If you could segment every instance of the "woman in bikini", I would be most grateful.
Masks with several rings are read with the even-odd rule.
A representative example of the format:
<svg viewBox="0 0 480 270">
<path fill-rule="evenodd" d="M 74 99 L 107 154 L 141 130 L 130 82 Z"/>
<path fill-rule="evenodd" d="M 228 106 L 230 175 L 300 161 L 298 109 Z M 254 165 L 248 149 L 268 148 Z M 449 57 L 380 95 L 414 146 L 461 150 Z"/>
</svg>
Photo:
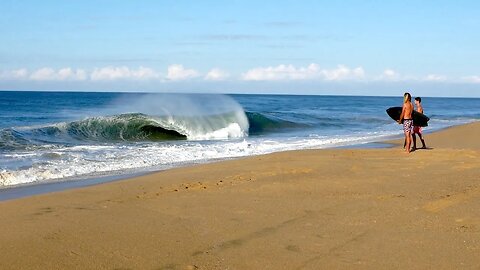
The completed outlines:
<svg viewBox="0 0 480 270">
<path fill-rule="evenodd" d="M 410 153 L 411 149 L 411 144 L 412 140 L 411 136 L 412 134 L 413 120 L 412 118 L 413 106 L 411 102 L 411 96 L 408 92 L 404 94 L 404 101 L 402 111 L 399 119 L 398 122 L 400 125 L 403 121 L 403 128 L 405 136 L 406 145 L 405 149 L 407 153 Z"/>
</svg>

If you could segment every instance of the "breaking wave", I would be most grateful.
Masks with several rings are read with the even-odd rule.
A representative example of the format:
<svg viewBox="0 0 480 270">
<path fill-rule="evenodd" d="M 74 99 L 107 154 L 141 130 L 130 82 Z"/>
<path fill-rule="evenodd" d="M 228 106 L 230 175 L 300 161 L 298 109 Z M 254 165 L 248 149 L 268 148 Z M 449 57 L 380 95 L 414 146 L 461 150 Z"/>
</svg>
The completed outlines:
<svg viewBox="0 0 480 270">
<path fill-rule="evenodd" d="M 283 129 L 303 127 L 304 125 L 264 115 L 260 113 L 244 112 L 243 110 L 235 112 L 216 115 L 198 116 L 152 116 L 140 113 L 121 114 L 117 115 L 92 117 L 81 120 L 34 127 L 11 128 L 0 130 L 0 149 L 16 149 L 34 145 L 51 143 L 74 144 L 82 141 L 89 142 L 150 141 L 187 140 L 211 140 L 239 138 L 252 134 L 259 134 L 277 131 Z"/>
<path fill-rule="evenodd" d="M 127 141 L 143 141 L 192 140 L 223 139 L 244 137 L 248 131 L 248 122 L 243 112 L 220 115 L 192 117 L 156 117 L 138 113 L 93 117 L 82 120 L 36 127 L 9 128 L 0 131 L 0 147 L 16 147 L 33 143 L 72 143 L 72 140 L 79 141 L 95 141 L 104 142 Z"/>
</svg>

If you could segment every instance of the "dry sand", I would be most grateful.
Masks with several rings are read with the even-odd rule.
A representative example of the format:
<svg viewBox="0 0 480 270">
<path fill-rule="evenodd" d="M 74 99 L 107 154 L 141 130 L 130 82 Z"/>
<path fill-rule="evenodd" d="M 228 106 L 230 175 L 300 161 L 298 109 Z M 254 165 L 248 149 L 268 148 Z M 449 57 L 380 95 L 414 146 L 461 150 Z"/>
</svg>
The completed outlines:
<svg viewBox="0 0 480 270">
<path fill-rule="evenodd" d="M 84 188 L 0 202 L 0 269 L 480 269 L 480 122 L 426 135 L 426 141 L 431 150 L 419 150 L 407 156 L 399 147 L 388 149 L 340 149 L 285 152 L 170 170 L 136 178 Z"/>
</svg>

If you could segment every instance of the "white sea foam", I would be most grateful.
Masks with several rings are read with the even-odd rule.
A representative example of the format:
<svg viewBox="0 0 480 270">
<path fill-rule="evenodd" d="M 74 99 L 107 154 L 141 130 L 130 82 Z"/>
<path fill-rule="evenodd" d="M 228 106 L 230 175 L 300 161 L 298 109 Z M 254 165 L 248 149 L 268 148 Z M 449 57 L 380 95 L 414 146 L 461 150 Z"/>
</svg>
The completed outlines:
<svg viewBox="0 0 480 270">
<path fill-rule="evenodd" d="M 236 123 L 231 123 L 225 127 L 220 129 L 205 133 L 192 133 L 188 135 L 187 136 L 188 139 L 193 140 L 215 140 L 222 139 L 241 138 L 247 135 L 245 129 L 240 126 L 240 124 Z"/>
<path fill-rule="evenodd" d="M 29 156 L 31 166 L 14 170 L 5 170 L 0 173 L 0 186 L 8 186 L 36 182 L 43 182 L 52 180 L 94 176 L 130 172 L 153 170 L 158 170 L 200 162 L 207 162 L 213 160 L 263 154 L 281 151 L 314 148 L 321 148 L 363 143 L 379 139 L 379 134 L 363 134 L 354 136 L 336 136 L 332 137 L 320 136 L 314 136 L 300 139 L 290 138 L 265 139 L 253 138 L 224 141 L 188 141 L 180 143 L 136 143 L 125 145 L 80 145 L 71 147 L 57 148 L 53 151 L 43 150 L 35 152 L 35 156 Z M 213 134 L 214 138 L 223 137 L 231 137 L 241 130 L 233 125 L 227 130 L 215 131 L 221 134 Z M 56 153 L 54 158 L 46 159 L 52 153 Z M 383 134 L 380 136 L 387 136 L 392 134 Z M 22 157 L 24 153 L 16 153 Z"/>
</svg>

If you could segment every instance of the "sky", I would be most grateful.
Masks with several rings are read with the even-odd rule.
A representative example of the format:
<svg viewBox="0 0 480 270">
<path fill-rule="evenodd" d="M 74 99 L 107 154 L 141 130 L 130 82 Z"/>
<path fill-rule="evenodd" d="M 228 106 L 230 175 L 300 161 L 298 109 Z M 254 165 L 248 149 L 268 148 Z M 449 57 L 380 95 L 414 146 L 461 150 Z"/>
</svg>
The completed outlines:
<svg viewBox="0 0 480 270">
<path fill-rule="evenodd" d="M 1 0 L 0 8 L 0 90 L 125 91 L 160 92 L 255 93 L 367 95 L 402 95 L 404 91 L 412 91 L 415 95 L 480 97 L 480 2 L 463 0 L 455 1 L 377 1 L 367 0 L 333 1 L 307 0 L 219 1 L 173 0 L 142 1 L 102 0 L 63 1 Z"/>
</svg>

